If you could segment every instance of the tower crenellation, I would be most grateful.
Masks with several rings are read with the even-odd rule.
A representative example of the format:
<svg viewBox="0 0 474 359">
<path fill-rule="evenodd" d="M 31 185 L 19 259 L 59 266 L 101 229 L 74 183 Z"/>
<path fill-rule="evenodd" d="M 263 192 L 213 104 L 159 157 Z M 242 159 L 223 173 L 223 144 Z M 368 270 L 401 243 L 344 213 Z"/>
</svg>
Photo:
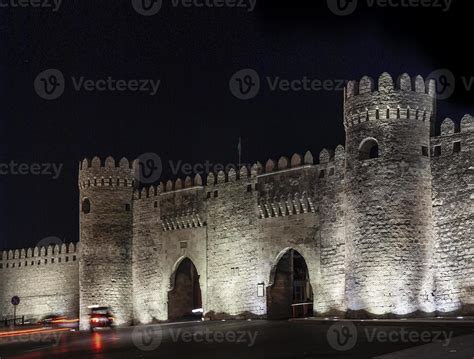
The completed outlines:
<svg viewBox="0 0 474 359">
<path fill-rule="evenodd" d="M 122 158 L 117 162 L 113 157 L 109 156 L 103 162 L 99 157 L 95 157 L 91 160 L 85 159 L 79 163 L 79 184 L 80 188 L 107 186 L 115 186 L 135 187 L 134 168 L 126 158 Z"/>
<path fill-rule="evenodd" d="M 400 75 L 396 84 L 388 73 L 385 73 L 380 76 L 376 87 L 373 79 L 367 76 L 363 77 L 359 82 L 355 81 L 350 81 L 346 87 L 344 109 L 344 115 L 345 119 L 344 123 L 346 128 L 367 121 L 375 121 L 381 119 L 408 120 L 420 120 L 429 124 L 434 117 L 436 108 L 434 99 L 435 95 L 435 82 L 432 80 L 425 82 L 421 76 L 417 76 L 413 79 L 407 74 Z"/>
</svg>

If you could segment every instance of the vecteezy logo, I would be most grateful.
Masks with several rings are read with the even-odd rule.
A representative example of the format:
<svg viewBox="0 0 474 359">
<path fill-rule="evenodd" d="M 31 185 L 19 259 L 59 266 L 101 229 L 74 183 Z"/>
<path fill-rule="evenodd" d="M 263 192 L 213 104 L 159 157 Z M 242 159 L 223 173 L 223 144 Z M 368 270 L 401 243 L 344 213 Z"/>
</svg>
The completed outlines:
<svg viewBox="0 0 474 359">
<path fill-rule="evenodd" d="M 152 351 L 157 349 L 161 345 L 162 337 L 162 330 L 160 326 L 156 325 L 139 325 L 134 328 L 132 334 L 132 341 L 137 348 L 143 351 Z"/>
<path fill-rule="evenodd" d="M 36 246 L 39 247 L 45 247 L 58 245 L 60 248 L 64 242 L 59 238 L 54 236 L 51 236 L 49 237 L 44 238 L 38 242 Z"/>
<path fill-rule="evenodd" d="M 237 98 L 243 100 L 247 100 L 256 97 L 259 92 L 260 88 L 260 78 L 258 74 L 255 70 L 251 69 L 244 69 L 235 73 L 231 78 L 229 84 L 230 90 L 233 95 Z"/>
<path fill-rule="evenodd" d="M 132 5 L 136 12 L 141 15 L 146 16 L 151 16 L 157 14 L 160 10 L 162 6 L 162 0 L 132 0 Z"/>
<path fill-rule="evenodd" d="M 449 98 L 454 94 L 456 82 L 454 74 L 450 70 L 446 69 L 440 69 L 434 71 L 428 75 L 427 79 L 427 83 L 429 83 L 429 80 L 434 80 L 436 85 L 436 98 L 439 100 L 444 100 Z"/>
<path fill-rule="evenodd" d="M 53 100 L 58 98 L 64 93 L 65 85 L 65 80 L 62 72 L 56 69 L 49 69 L 40 73 L 36 78 L 34 82 L 34 87 L 37 94 L 42 98 L 48 100 Z"/>
<path fill-rule="evenodd" d="M 328 6 L 331 11 L 335 14 L 341 16 L 346 16 L 352 14 L 356 9 L 358 4 L 358 0 L 327 0 Z"/>
<path fill-rule="evenodd" d="M 328 342 L 333 349 L 340 351 L 346 351 L 352 349 L 356 345 L 357 339 L 357 330 L 355 326 L 352 322 L 337 322 L 330 327 L 327 333 L 327 338 Z"/>
<path fill-rule="evenodd" d="M 162 171 L 162 163 L 161 159 L 157 154 L 153 153 L 144 153 L 137 158 L 137 165 L 135 169 L 135 178 L 140 182 L 146 184 L 150 184 L 156 182 L 160 178 Z"/>
</svg>

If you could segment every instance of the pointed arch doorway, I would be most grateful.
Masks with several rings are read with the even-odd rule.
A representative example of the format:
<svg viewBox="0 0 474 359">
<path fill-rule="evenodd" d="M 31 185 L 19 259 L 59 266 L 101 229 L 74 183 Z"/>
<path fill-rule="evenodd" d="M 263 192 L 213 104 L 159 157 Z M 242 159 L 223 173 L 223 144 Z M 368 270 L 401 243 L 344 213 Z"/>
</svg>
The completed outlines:
<svg viewBox="0 0 474 359">
<path fill-rule="evenodd" d="M 200 318 L 202 315 L 202 298 L 198 274 L 195 266 L 191 260 L 186 257 L 181 260 L 174 271 L 171 277 L 171 289 L 168 293 L 168 320 L 190 320 Z"/>
<path fill-rule="evenodd" d="M 271 284 L 267 289 L 267 315 L 269 319 L 285 319 L 295 317 L 308 317 L 313 315 L 313 293 L 310 281 L 308 268 L 305 260 L 301 254 L 293 249 L 287 249 L 277 260 L 277 264 L 272 268 L 271 277 Z"/>
</svg>

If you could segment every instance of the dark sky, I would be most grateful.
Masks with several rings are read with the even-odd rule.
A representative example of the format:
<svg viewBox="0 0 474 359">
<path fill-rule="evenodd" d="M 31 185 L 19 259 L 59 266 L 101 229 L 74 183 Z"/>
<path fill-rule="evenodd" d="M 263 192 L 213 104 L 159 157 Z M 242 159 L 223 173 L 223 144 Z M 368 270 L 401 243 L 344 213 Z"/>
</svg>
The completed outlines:
<svg viewBox="0 0 474 359">
<path fill-rule="evenodd" d="M 169 160 L 197 163 L 208 160 L 214 163 L 236 163 L 238 137 L 242 137 L 243 162 L 255 162 L 311 150 L 316 158 L 323 147 L 334 148 L 345 140 L 342 119 L 342 93 L 337 91 L 303 92 L 271 92 L 264 86 L 256 98 L 246 101 L 238 100 L 229 92 L 229 79 L 236 71 L 246 68 L 255 69 L 263 79 L 267 77 L 355 80 L 366 74 L 376 77 L 385 70 L 396 76 L 404 72 L 426 75 L 439 68 L 451 69 L 458 81 L 454 96 L 439 103 L 438 121 L 448 115 L 457 121 L 473 108 L 473 94 L 460 86 L 460 77 L 472 77 L 472 26 L 467 1 L 454 0 L 450 11 L 444 12 L 440 9 L 367 9 L 361 5 L 354 14 L 344 17 L 336 16 L 329 11 L 325 1 L 258 1 L 255 11 L 225 8 L 175 8 L 166 0 L 159 14 L 149 17 L 141 16 L 134 11 L 129 0 L 65 0 L 57 13 L 47 9 L 0 9 L 0 109 L 1 162 L 64 164 L 64 168 L 59 179 L 37 175 L 0 175 L 0 248 L 17 248 L 33 246 L 45 237 L 55 236 L 67 241 L 78 241 L 78 207 L 77 164 L 80 159 L 96 155 L 134 158 L 144 152 L 156 152 L 166 164 Z M 42 100 L 34 91 L 33 82 L 39 73 L 48 68 L 57 68 L 67 77 L 134 79 L 161 79 L 161 85 L 157 95 L 109 92 L 99 93 L 75 92 L 67 79 L 65 94 L 53 101 Z M 171 176 L 165 165 L 165 179 Z"/>
</svg>

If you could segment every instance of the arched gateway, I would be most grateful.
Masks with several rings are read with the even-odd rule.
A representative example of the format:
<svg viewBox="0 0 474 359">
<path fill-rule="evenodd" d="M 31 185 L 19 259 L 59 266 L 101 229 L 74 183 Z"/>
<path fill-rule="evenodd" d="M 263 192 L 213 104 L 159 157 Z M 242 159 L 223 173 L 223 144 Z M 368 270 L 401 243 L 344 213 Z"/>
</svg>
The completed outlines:
<svg viewBox="0 0 474 359">
<path fill-rule="evenodd" d="M 294 317 L 305 317 L 313 315 L 313 294 L 310 282 L 308 269 L 304 259 L 295 249 L 287 249 L 277 260 L 276 265 L 272 268 L 270 285 L 267 289 L 267 314 L 269 319 L 284 319 Z"/>
<path fill-rule="evenodd" d="M 196 316 L 201 314 L 200 310 L 202 307 L 202 300 L 198 274 L 196 268 L 193 263 L 189 258 L 183 258 L 178 264 L 171 277 L 171 288 L 168 294 L 168 320 L 175 320 L 196 318 Z"/>
</svg>

